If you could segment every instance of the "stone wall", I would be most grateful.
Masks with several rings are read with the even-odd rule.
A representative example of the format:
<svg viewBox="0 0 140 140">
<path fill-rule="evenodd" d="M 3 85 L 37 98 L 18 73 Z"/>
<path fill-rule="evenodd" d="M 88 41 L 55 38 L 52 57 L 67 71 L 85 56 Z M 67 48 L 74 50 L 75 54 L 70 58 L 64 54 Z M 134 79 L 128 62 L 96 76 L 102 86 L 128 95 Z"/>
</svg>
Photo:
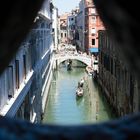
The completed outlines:
<svg viewBox="0 0 140 140">
<path fill-rule="evenodd" d="M 133 72 L 131 72 L 126 63 L 121 57 L 117 49 L 117 44 L 109 38 L 106 31 L 100 31 L 99 34 L 99 50 L 100 48 L 99 57 L 99 80 L 101 85 L 103 89 L 106 94 L 108 100 L 111 105 L 115 110 L 119 116 L 123 116 L 127 114 L 133 113 L 137 113 L 140 109 L 140 105 L 139 107 L 140 102 L 139 97 L 140 99 L 140 95 L 138 94 L 140 90 L 138 84 L 138 80 L 136 80 L 136 77 Z"/>
</svg>

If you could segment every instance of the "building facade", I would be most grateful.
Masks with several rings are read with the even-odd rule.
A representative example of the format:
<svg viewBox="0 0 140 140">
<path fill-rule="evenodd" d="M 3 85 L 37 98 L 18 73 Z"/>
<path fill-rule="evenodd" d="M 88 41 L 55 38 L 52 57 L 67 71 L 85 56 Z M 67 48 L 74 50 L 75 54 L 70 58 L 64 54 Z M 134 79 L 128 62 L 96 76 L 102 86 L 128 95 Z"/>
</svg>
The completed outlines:
<svg viewBox="0 0 140 140">
<path fill-rule="evenodd" d="M 52 26 L 53 40 L 53 45 L 54 43 L 53 47 L 54 45 L 54 50 L 57 50 L 58 49 L 59 39 L 59 31 L 58 24 L 59 26 L 58 17 L 58 7 L 57 9 L 54 5 L 53 9 L 52 22 Z"/>
<path fill-rule="evenodd" d="M 61 44 L 66 43 L 68 43 L 67 32 L 67 18 L 69 14 L 70 13 L 66 13 L 60 16 L 59 17 L 59 27 L 60 25 L 59 29 L 61 30 L 59 30 L 60 34 L 60 42 Z"/>
<path fill-rule="evenodd" d="M 75 45 L 75 32 L 76 18 L 77 14 L 79 10 L 77 7 L 74 11 L 73 9 L 72 11 L 68 17 L 67 18 L 67 33 L 68 43 L 71 44 Z"/>
<path fill-rule="evenodd" d="M 17 53 L 7 68 L 0 77 L 0 116 L 16 117 L 18 118 L 27 120 L 33 123 L 40 122 L 41 120 L 41 115 L 43 114 L 47 98 L 47 92 L 49 88 L 49 85 L 52 73 L 52 63 L 51 59 L 52 55 L 52 35 L 51 33 L 52 29 L 51 22 L 52 22 L 51 18 L 51 14 L 52 14 L 50 9 L 51 3 L 50 1 L 47 1 L 43 4 L 45 4 L 34 21 L 34 26 L 27 37 L 23 42 Z"/>
<path fill-rule="evenodd" d="M 84 0 L 81 0 L 79 4 L 79 12 L 77 14 L 76 19 L 76 23 L 75 38 L 77 50 L 84 51 L 85 51 L 85 37 L 84 33 L 85 29 L 85 4 Z"/>
<path fill-rule="evenodd" d="M 11 62 L 7 68 L 3 73 L 0 78 L 0 115 L 3 116 L 13 117 L 22 115 L 21 119 L 22 118 L 26 118 L 28 120 L 32 120 L 33 115 L 32 111 L 27 113 L 27 111 L 30 107 L 29 106 L 29 97 L 31 93 L 31 85 L 33 78 L 33 72 L 34 74 L 31 64 L 31 54 L 29 42 L 21 46 L 16 55 Z M 31 113 L 32 115 L 31 117 L 28 113 Z"/>
<path fill-rule="evenodd" d="M 99 57 L 99 82 L 108 100 L 111 105 L 115 110 L 117 112 L 118 116 L 123 116 L 127 114 L 134 113 L 136 113 L 140 111 L 140 97 L 139 93 L 140 89 L 140 85 L 136 79 L 135 75 L 130 71 L 125 62 L 122 58 L 119 52 L 118 51 L 117 43 L 116 43 L 112 41 L 111 40 L 107 34 L 106 31 L 99 31 L 99 50 L 100 48 Z"/>
<path fill-rule="evenodd" d="M 75 32 L 75 15 L 72 14 L 68 16 L 67 21 L 67 34 L 68 42 L 69 44 L 73 44 L 74 40 Z"/>
<path fill-rule="evenodd" d="M 103 25 L 96 10 L 95 6 L 92 0 L 85 0 L 85 51 L 88 53 L 98 53 L 98 31 L 102 29 L 104 29 Z"/>
<path fill-rule="evenodd" d="M 98 52 L 98 31 L 104 29 L 104 27 L 101 21 L 97 12 L 94 4 L 92 0 L 81 0 L 79 4 L 79 12 L 76 18 L 76 28 L 77 26 L 76 35 L 76 40 L 77 44 L 80 49 L 80 50 L 85 51 L 89 54 L 90 53 L 97 54 Z"/>
</svg>

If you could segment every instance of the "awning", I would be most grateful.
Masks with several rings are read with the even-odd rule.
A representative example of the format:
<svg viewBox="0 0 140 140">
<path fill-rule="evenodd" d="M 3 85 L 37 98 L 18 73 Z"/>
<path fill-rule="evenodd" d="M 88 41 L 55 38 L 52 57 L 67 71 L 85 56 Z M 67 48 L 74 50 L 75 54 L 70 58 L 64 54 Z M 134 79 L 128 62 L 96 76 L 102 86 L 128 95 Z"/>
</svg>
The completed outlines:
<svg viewBox="0 0 140 140">
<path fill-rule="evenodd" d="M 98 48 L 89 48 L 89 50 L 91 53 L 96 52 L 98 52 Z"/>
</svg>

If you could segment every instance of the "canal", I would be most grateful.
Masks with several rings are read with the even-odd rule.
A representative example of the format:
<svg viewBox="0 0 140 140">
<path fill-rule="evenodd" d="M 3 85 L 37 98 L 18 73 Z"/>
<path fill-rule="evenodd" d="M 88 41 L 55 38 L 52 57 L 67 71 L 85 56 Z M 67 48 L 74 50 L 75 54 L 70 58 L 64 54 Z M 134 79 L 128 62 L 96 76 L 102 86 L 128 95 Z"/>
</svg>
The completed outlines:
<svg viewBox="0 0 140 140">
<path fill-rule="evenodd" d="M 60 68 L 56 71 L 53 73 L 53 77 L 50 88 L 49 93 L 48 100 L 46 104 L 46 107 L 42 122 L 42 123 L 55 124 L 59 124 L 63 125 L 68 124 L 76 124 L 95 123 L 109 120 L 115 117 L 112 114 L 106 101 L 104 97 L 102 96 L 101 91 L 97 84 L 98 83 L 94 83 L 91 76 L 87 75 L 86 71 L 85 73 L 85 68 L 76 67 L 71 70 L 72 71 L 67 71 L 65 64 L 62 64 Z M 84 87 L 84 95 L 81 99 L 76 99 L 76 95 L 75 93 L 77 88 L 77 84 L 80 79 L 83 78 L 83 76 L 85 80 Z"/>
</svg>

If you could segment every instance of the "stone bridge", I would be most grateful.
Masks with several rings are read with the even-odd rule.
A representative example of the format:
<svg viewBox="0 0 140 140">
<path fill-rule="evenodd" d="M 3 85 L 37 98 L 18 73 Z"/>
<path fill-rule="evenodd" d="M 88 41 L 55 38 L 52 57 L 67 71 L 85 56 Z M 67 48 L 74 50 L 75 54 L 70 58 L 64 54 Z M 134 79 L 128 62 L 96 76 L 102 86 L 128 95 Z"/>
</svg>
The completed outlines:
<svg viewBox="0 0 140 140">
<path fill-rule="evenodd" d="M 91 58 L 90 56 L 83 54 L 55 54 L 53 58 L 54 62 L 54 64 L 56 67 L 60 65 L 59 64 L 67 60 L 71 59 L 80 61 L 88 66 L 91 66 L 92 63 Z"/>
</svg>

